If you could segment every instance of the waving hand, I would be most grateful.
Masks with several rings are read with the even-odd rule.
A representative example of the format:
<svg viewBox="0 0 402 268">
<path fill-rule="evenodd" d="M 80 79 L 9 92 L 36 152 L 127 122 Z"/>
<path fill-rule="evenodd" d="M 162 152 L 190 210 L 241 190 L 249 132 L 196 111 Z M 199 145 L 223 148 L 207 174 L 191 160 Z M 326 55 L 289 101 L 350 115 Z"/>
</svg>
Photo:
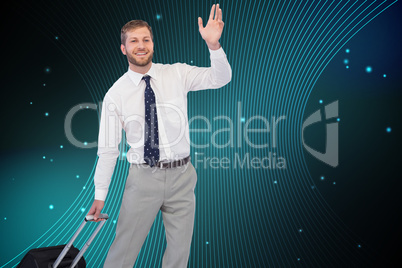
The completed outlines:
<svg viewBox="0 0 402 268">
<path fill-rule="evenodd" d="M 222 20 L 222 11 L 219 7 L 219 4 L 214 4 L 211 9 L 209 19 L 206 26 L 204 28 L 203 26 L 203 22 L 201 17 L 198 18 L 199 31 L 202 37 L 205 41 L 208 47 L 213 50 L 216 50 L 220 48 L 219 40 L 223 31 L 224 23 Z"/>
</svg>

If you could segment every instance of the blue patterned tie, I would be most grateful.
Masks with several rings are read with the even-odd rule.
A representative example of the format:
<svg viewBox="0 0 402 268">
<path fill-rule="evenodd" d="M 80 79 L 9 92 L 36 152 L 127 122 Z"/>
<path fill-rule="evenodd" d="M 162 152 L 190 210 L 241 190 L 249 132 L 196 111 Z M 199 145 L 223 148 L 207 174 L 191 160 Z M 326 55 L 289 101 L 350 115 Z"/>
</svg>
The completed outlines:
<svg viewBox="0 0 402 268">
<path fill-rule="evenodd" d="M 158 162 L 159 158 L 159 145 L 158 130 L 157 111 L 155 101 L 155 96 L 154 92 L 151 87 L 150 82 L 150 76 L 144 76 L 142 79 L 146 82 L 145 97 L 145 133 L 144 140 L 145 138 L 144 147 L 144 161 L 152 167 Z"/>
</svg>

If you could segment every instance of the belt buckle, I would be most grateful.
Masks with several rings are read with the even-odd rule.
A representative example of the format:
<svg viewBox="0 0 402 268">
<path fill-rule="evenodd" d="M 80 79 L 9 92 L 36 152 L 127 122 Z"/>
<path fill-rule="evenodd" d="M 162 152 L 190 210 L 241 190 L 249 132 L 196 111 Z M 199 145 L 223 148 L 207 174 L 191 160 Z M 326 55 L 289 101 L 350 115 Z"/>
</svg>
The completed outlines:
<svg viewBox="0 0 402 268">
<path fill-rule="evenodd" d="M 180 159 L 176 161 L 175 162 L 175 167 L 180 167 L 184 165 L 185 165 L 185 158 L 181 158 L 183 159 Z"/>
<path fill-rule="evenodd" d="M 185 165 L 188 161 L 186 163 L 186 161 L 188 157 L 174 161 L 168 162 L 158 162 L 157 164 L 158 168 L 163 169 L 174 168 L 179 167 Z"/>
<path fill-rule="evenodd" d="M 182 166 L 185 165 L 185 158 L 183 158 L 177 161 L 178 162 L 178 166 Z"/>
</svg>

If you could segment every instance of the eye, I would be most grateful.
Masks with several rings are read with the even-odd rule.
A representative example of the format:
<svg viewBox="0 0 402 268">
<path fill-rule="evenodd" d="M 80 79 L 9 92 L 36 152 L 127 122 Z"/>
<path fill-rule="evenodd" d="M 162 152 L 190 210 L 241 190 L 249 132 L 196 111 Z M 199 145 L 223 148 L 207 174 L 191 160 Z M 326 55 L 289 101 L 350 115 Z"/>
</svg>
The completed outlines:
<svg viewBox="0 0 402 268">
<path fill-rule="evenodd" d="M 131 42 L 136 42 L 136 40 L 132 40 Z"/>
</svg>

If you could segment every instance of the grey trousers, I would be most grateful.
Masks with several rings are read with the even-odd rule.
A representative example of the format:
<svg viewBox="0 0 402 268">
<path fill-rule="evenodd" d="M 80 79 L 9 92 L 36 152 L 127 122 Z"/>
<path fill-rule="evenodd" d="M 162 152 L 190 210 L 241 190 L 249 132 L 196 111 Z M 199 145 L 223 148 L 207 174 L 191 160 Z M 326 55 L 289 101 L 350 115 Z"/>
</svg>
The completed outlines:
<svg viewBox="0 0 402 268">
<path fill-rule="evenodd" d="M 187 267 L 193 231 L 195 210 L 195 198 L 194 191 L 197 180 L 197 175 L 194 167 L 190 162 L 185 165 L 180 167 L 166 169 L 152 168 L 146 165 L 131 165 L 125 188 L 119 217 L 116 229 L 116 236 L 109 250 L 104 266 L 106 268 L 132 268 L 134 265 L 141 248 L 146 238 L 158 212 L 161 210 L 166 235 L 167 245 L 162 262 L 162 268 L 176 268 Z"/>
</svg>

